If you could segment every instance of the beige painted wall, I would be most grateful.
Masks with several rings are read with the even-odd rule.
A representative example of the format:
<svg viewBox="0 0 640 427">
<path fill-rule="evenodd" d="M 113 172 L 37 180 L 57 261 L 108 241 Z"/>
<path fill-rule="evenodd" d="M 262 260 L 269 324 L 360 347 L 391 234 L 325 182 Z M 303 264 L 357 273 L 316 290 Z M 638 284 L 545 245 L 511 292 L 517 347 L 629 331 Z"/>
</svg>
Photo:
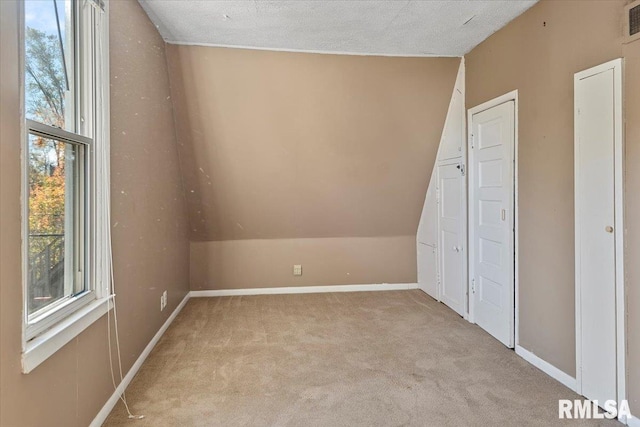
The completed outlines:
<svg viewBox="0 0 640 427">
<path fill-rule="evenodd" d="M 188 260 L 187 215 L 177 159 L 174 125 L 163 41 L 136 1 L 112 1 L 111 6 L 111 58 L 112 190 L 113 242 L 123 368 L 128 369 L 188 290 Z M 0 338 L 0 426 L 22 426 L 83 427 L 89 424 L 113 392 L 108 364 L 106 318 L 99 320 L 28 375 L 20 374 L 21 322 L 20 135 L 17 2 L 2 0 L 0 4 L 0 62 L 2 66 L 0 84 Z M 161 314 L 158 301 L 163 289 L 169 290 L 169 306 Z"/>
<path fill-rule="evenodd" d="M 416 282 L 415 244 L 409 245 L 406 236 L 414 237 L 460 60 L 456 58 L 393 58 L 293 53 L 171 45 L 167 47 L 184 182 L 188 201 L 192 242 L 217 242 L 208 244 L 192 243 L 192 289 L 396 282 Z M 292 265 L 303 260 L 303 277 L 294 279 L 291 273 Z"/>
<path fill-rule="evenodd" d="M 573 77 L 575 73 L 623 55 L 621 39 L 624 0 L 579 2 L 543 0 L 466 55 L 467 73 L 467 108 L 471 107 L 515 89 L 519 90 L 519 198 L 520 330 L 520 345 L 569 374 L 575 376 L 574 231 L 573 175 Z M 637 41 L 634 47 L 625 47 L 626 65 L 625 79 L 627 147 L 627 192 L 626 196 L 628 289 L 629 295 L 629 382 L 632 411 L 640 414 L 640 366 L 636 363 L 640 358 L 640 266 L 636 261 L 640 255 L 640 205 L 637 200 L 640 163 L 640 69 Z"/>
<path fill-rule="evenodd" d="M 167 49 L 190 218 L 192 241 L 334 237 L 397 236 L 415 234 L 459 62 L 458 58 L 393 58 L 295 53 L 169 45 Z"/>
<path fill-rule="evenodd" d="M 213 289 L 240 289 L 247 288 L 391 283 L 416 283 L 415 235 L 410 236 L 378 237 L 287 239 L 191 242 L 191 286 L 192 290 Z M 292 276 L 293 264 L 303 265 L 303 276 Z"/>
</svg>

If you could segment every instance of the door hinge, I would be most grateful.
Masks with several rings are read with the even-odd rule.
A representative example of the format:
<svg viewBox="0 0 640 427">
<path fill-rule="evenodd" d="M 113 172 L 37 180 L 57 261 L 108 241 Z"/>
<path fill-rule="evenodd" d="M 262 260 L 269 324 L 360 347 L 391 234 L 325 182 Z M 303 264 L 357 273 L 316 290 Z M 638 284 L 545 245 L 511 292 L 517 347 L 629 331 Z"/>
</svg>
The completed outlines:
<svg viewBox="0 0 640 427">
<path fill-rule="evenodd" d="M 471 134 L 471 147 L 473 150 L 474 146 L 475 138 L 474 134 Z"/>
<path fill-rule="evenodd" d="M 471 283 L 471 292 L 475 294 L 476 290 L 475 285 L 475 278 L 472 278 Z"/>
</svg>

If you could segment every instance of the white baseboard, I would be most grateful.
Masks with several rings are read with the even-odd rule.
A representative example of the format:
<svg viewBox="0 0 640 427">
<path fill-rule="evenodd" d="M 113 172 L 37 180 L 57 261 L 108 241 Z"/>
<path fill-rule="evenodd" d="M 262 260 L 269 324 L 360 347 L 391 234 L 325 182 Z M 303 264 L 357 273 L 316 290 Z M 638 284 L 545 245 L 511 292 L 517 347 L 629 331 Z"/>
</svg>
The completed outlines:
<svg viewBox="0 0 640 427">
<path fill-rule="evenodd" d="M 639 418 L 632 416 L 632 417 L 627 419 L 626 422 L 627 426 L 632 427 L 640 427 L 640 418 Z"/>
<path fill-rule="evenodd" d="M 100 427 L 104 422 L 117 403 L 120 397 L 132 380 L 150 353 L 167 329 L 190 298 L 190 293 L 187 294 L 173 312 L 154 336 L 145 348 L 112 395 L 91 423 L 89 427 Z"/>
<path fill-rule="evenodd" d="M 122 394 L 134 377 L 152 350 L 173 321 L 191 297 L 206 297 L 252 295 L 279 294 L 317 293 L 340 292 L 381 291 L 417 289 L 418 283 L 390 284 L 383 284 L 319 286 L 245 289 L 191 291 L 187 294 L 148 344 L 112 395 L 91 423 L 89 427 L 100 427 L 114 408 Z"/>
<path fill-rule="evenodd" d="M 235 289 L 190 291 L 190 297 L 208 297 L 231 296 L 266 295 L 281 294 L 325 293 L 338 292 L 384 291 L 399 290 L 418 289 L 418 283 L 389 284 L 384 283 L 382 284 L 342 285 L 314 286 L 288 287 L 266 288 Z"/>
<path fill-rule="evenodd" d="M 518 345 L 516 345 L 515 352 L 521 357 L 531 364 L 569 388 L 574 391 L 577 389 L 576 379 L 567 374 L 529 351 Z"/>
<path fill-rule="evenodd" d="M 91 423 L 89 427 L 100 427 L 104 422 L 117 403 L 121 395 L 130 383 L 152 350 L 173 321 L 191 297 L 243 296 L 249 295 L 286 294 L 317 293 L 402 290 L 419 289 L 417 282 L 400 284 L 339 285 L 323 286 L 292 287 L 214 290 L 192 291 L 187 294 L 151 340 L 109 399 Z M 516 345 L 515 351 L 520 357 L 572 390 L 576 391 L 576 379 L 569 375 L 520 346 Z M 640 418 L 633 417 L 625 421 L 629 427 L 640 427 Z"/>
</svg>

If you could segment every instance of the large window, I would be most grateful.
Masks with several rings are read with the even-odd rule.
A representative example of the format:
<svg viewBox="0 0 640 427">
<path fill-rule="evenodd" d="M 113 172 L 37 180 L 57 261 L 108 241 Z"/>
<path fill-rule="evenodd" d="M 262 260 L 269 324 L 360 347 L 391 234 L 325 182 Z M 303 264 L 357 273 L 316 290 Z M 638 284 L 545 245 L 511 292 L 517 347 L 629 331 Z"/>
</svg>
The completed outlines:
<svg viewBox="0 0 640 427">
<path fill-rule="evenodd" d="M 24 47 L 25 173 L 25 241 L 24 328 L 25 354 L 30 348 L 30 343 L 42 338 L 84 308 L 108 295 L 108 255 L 105 229 L 108 225 L 108 169 L 108 116 L 107 21 L 104 3 L 100 0 L 24 0 Z"/>
</svg>

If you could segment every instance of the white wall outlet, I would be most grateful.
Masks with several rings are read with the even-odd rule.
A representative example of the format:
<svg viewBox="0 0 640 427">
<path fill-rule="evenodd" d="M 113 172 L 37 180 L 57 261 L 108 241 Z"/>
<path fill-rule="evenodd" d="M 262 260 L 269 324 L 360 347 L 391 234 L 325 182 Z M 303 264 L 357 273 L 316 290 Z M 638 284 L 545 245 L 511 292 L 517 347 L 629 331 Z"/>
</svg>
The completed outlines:
<svg viewBox="0 0 640 427">
<path fill-rule="evenodd" d="M 293 275 L 296 276 L 301 276 L 302 274 L 302 266 L 300 265 L 294 265 L 293 268 Z"/>
</svg>

